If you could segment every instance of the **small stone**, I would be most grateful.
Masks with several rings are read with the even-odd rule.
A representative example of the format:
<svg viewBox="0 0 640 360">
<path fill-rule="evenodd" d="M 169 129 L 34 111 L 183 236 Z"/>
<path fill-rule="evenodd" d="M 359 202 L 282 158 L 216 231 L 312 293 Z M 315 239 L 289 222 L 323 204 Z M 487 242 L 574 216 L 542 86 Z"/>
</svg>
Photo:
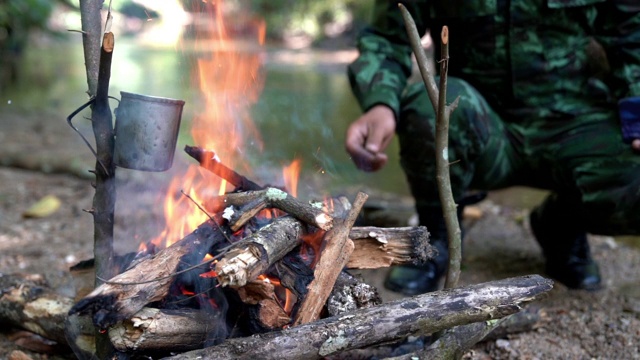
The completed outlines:
<svg viewBox="0 0 640 360">
<path fill-rule="evenodd" d="M 25 353 L 19 350 L 13 350 L 9 355 L 7 359 L 10 360 L 33 360 L 33 358 Z"/>
</svg>

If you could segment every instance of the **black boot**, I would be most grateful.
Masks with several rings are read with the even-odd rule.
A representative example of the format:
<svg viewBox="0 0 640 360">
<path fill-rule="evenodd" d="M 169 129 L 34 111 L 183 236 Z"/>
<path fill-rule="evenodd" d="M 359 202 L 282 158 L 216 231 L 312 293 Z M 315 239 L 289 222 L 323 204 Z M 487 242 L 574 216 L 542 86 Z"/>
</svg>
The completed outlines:
<svg viewBox="0 0 640 360">
<path fill-rule="evenodd" d="M 443 236 L 434 237 L 434 233 L 427 227 L 431 234 L 431 244 L 436 248 L 438 253 L 435 258 L 428 261 L 423 265 L 403 265 L 393 267 L 388 273 L 384 283 L 385 288 L 395 292 L 410 296 L 434 291 L 438 290 L 439 282 L 446 270 L 448 262 L 448 247 L 446 233 L 446 229 Z"/>
<path fill-rule="evenodd" d="M 421 265 L 396 266 L 390 270 L 385 281 L 384 286 L 389 290 L 407 295 L 415 295 L 434 291 L 438 289 L 440 280 L 447 270 L 448 264 L 448 239 L 446 227 L 441 208 L 432 208 L 419 210 L 420 224 L 425 226 L 430 234 L 430 244 L 436 248 L 437 254 L 434 258 Z M 486 193 L 475 193 L 465 197 L 458 203 L 457 214 L 460 225 L 462 224 L 462 215 L 465 206 L 476 203 L 482 200 L 486 197 Z M 461 226 L 462 234 L 462 238 L 464 235 L 464 231 Z"/>
<path fill-rule="evenodd" d="M 563 217 L 543 216 L 543 206 L 534 210 L 530 215 L 530 222 L 533 233 L 541 247 L 546 260 L 545 271 L 551 277 L 572 289 L 597 290 L 601 288 L 601 278 L 598 265 L 591 256 L 586 232 L 571 230 L 571 225 L 563 222 Z"/>
</svg>

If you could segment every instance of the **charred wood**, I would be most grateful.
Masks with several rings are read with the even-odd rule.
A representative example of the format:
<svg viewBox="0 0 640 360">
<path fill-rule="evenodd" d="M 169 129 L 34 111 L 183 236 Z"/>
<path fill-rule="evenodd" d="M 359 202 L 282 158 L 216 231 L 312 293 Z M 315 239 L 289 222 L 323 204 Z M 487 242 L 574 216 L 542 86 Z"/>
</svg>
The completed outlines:
<svg viewBox="0 0 640 360">
<path fill-rule="evenodd" d="M 207 221 L 201 225 L 189 235 L 154 255 L 139 262 L 128 270 L 114 277 L 98 287 L 72 307 L 68 314 L 92 315 L 93 322 L 98 328 L 105 329 L 119 321 L 129 318 L 149 303 L 160 300 L 165 297 L 176 274 L 176 270 L 182 262 L 191 263 L 201 260 L 213 244 L 223 242 L 225 238 L 223 233 L 217 224 Z"/>
<path fill-rule="evenodd" d="M 275 293 L 275 287 L 268 279 L 263 280 L 253 280 L 244 286 L 237 289 L 240 299 L 246 304 L 251 305 L 249 319 L 251 327 L 254 333 L 260 333 L 280 329 L 284 326 L 290 323 L 291 319 L 285 310 L 281 305 Z M 295 294 L 290 293 L 291 298 L 287 300 L 296 302 Z"/>
<path fill-rule="evenodd" d="M 202 149 L 198 147 L 186 145 L 184 150 L 187 154 L 199 162 L 200 166 L 201 166 L 215 174 L 221 178 L 226 180 L 230 183 L 235 186 L 237 190 L 242 190 L 246 191 L 263 189 L 263 187 L 257 184 L 224 165 L 217 156 L 215 152 Z"/>
</svg>

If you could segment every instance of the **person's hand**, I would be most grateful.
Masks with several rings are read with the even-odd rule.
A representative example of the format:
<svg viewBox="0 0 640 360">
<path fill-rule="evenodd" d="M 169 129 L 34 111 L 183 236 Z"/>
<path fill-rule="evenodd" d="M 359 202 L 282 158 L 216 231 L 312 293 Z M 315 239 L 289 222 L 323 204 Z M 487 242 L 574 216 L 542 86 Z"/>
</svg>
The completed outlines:
<svg viewBox="0 0 640 360">
<path fill-rule="evenodd" d="M 358 168 L 365 171 L 376 171 L 382 168 L 387 162 L 388 158 L 384 151 L 392 140 L 395 133 L 395 117 L 393 111 L 385 105 L 376 105 L 370 109 L 359 118 L 351 124 L 347 131 L 345 144 L 347 152 L 351 155 L 352 159 Z"/>
<path fill-rule="evenodd" d="M 631 144 L 632 147 L 634 151 L 639 152 L 640 152 L 640 139 L 634 139 Z"/>
</svg>

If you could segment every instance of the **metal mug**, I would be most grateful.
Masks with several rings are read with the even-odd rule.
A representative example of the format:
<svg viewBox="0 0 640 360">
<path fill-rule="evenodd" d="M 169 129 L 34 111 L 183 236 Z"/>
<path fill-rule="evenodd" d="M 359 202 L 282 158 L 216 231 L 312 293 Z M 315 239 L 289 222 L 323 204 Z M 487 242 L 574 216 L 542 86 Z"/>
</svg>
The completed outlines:
<svg viewBox="0 0 640 360">
<path fill-rule="evenodd" d="M 147 171 L 165 171 L 172 166 L 183 108 L 185 102 L 180 100 L 142 95 L 125 92 L 121 92 L 120 103 L 116 109 L 114 162 L 118 167 Z"/>
</svg>

